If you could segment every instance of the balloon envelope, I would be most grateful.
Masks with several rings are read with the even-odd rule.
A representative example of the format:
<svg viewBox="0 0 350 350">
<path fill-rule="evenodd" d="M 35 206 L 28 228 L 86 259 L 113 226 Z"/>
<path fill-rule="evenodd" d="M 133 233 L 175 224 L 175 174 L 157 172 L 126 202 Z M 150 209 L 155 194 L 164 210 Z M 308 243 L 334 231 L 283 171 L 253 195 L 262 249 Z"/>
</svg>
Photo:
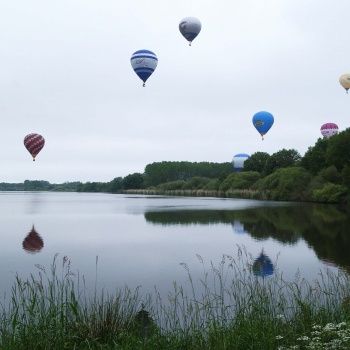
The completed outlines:
<svg viewBox="0 0 350 350">
<path fill-rule="evenodd" d="M 320 129 L 321 133 L 324 136 L 322 137 L 328 138 L 336 134 L 338 134 L 339 130 L 338 126 L 334 123 L 326 123 L 322 125 Z"/>
<path fill-rule="evenodd" d="M 38 153 L 41 151 L 45 144 L 45 139 L 39 134 L 35 133 L 31 133 L 31 134 L 26 135 L 24 139 L 24 144 L 28 151 L 32 156 L 34 161 Z"/>
<path fill-rule="evenodd" d="M 256 259 L 255 260 L 253 264 L 253 273 L 258 276 L 261 277 L 269 276 L 273 274 L 274 270 L 273 264 L 272 263 L 269 257 L 263 252 L 261 252 L 260 256 Z"/>
<path fill-rule="evenodd" d="M 350 74 L 344 74 L 340 76 L 339 81 L 340 83 L 346 91 L 347 93 L 350 87 Z"/>
<path fill-rule="evenodd" d="M 234 167 L 236 171 L 240 171 L 244 168 L 244 164 L 245 160 L 249 158 L 250 156 L 247 154 L 243 153 L 239 153 L 234 156 L 232 160 L 233 167 Z"/>
<path fill-rule="evenodd" d="M 260 134 L 262 136 L 263 136 L 269 131 L 272 126 L 274 122 L 274 118 L 272 114 L 268 112 L 264 111 L 260 111 L 253 116 L 252 121 L 254 126 Z"/>
<path fill-rule="evenodd" d="M 146 50 L 141 50 L 134 52 L 131 58 L 131 65 L 136 74 L 138 75 L 141 80 L 145 83 L 147 80 L 152 74 L 156 68 L 157 66 L 158 61 L 157 57 L 152 51 Z"/>
<path fill-rule="evenodd" d="M 201 23 L 197 18 L 193 17 L 188 17 L 183 19 L 182 19 L 179 24 L 179 29 L 181 33 L 185 38 L 185 39 L 189 41 L 191 46 L 191 42 L 197 37 L 201 30 Z"/>
</svg>

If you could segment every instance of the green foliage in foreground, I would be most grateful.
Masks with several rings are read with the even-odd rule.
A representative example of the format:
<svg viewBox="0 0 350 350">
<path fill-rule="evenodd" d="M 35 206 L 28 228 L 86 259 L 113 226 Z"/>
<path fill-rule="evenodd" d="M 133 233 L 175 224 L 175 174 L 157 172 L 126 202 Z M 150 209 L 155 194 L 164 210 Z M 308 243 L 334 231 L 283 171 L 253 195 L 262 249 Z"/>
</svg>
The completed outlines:
<svg viewBox="0 0 350 350">
<path fill-rule="evenodd" d="M 293 282 L 284 281 L 281 273 L 276 270 L 274 276 L 259 278 L 252 273 L 252 259 L 245 249 L 238 248 L 238 260 L 224 254 L 219 266 L 210 265 L 208 273 L 201 256 L 197 256 L 199 263 L 203 265 L 203 275 L 200 282 L 194 281 L 187 265 L 182 264 L 188 277 L 188 287 L 175 284 L 165 300 L 156 290 L 154 295 L 141 296 L 138 290 L 132 292 L 127 287 L 116 291 L 114 295 L 95 292 L 88 295 L 79 278 L 71 270 L 69 261 L 63 257 L 62 272 L 58 271 L 56 256 L 49 272 L 39 265 L 39 275 L 24 280 L 17 276 L 9 299 L 1 302 L 0 329 L 0 349 L 156 349 L 254 349 L 258 350 L 275 349 L 348 349 L 350 345 L 350 277 L 344 272 L 332 273 L 328 270 L 320 271 L 319 278 L 311 283 L 302 278 L 297 272 Z"/>
</svg>

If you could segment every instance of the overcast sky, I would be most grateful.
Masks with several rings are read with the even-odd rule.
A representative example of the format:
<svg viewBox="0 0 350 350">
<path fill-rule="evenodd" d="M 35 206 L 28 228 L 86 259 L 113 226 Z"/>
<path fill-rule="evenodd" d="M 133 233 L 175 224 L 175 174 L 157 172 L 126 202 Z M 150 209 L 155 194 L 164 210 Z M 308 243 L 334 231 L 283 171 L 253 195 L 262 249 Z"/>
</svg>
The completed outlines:
<svg viewBox="0 0 350 350">
<path fill-rule="evenodd" d="M 116 177 L 144 171 L 146 164 L 162 161 L 230 162 L 235 153 L 276 152 L 282 149 L 296 149 L 301 155 L 321 137 L 320 128 L 323 123 L 335 122 L 341 131 L 349 126 L 349 97 L 339 83 L 339 76 L 350 71 L 349 0 L 197 0 L 129 0 L 0 0 L 0 113 L 1 127 L 0 182 L 22 182 L 26 180 L 45 180 L 55 183 L 70 181 L 109 181 Z M 131 68 L 130 56 L 139 49 L 152 50 L 158 56 L 158 66 L 143 88 L 142 82 Z M 190 47 L 177 28 L 180 20 L 191 15 L 202 22 L 202 30 Z M 275 122 L 263 141 L 251 122 L 253 115 L 262 109 L 273 113 Z M 24 136 L 33 132 L 41 134 L 46 140 L 45 146 L 34 162 L 22 143 Z"/>
</svg>

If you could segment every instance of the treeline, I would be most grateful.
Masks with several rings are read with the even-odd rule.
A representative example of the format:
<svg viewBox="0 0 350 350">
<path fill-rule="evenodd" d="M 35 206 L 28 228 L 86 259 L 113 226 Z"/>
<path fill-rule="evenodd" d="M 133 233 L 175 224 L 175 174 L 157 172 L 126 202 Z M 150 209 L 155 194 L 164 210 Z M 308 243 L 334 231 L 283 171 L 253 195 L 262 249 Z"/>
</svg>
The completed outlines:
<svg viewBox="0 0 350 350">
<path fill-rule="evenodd" d="M 82 184 L 81 182 L 66 182 L 62 184 L 51 184 L 50 182 L 42 180 L 25 180 L 24 183 L 3 183 L 5 182 L 0 183 L 0 191 L 58 191 L 73 192 L 77 191 L 78 186 Z"/>
<path fill-rule="evenodd" d="M 30 181 L 25 179 L 24 183 L 0 183 L 0 191 L 66 191 L 89 192 L 99 192 L 120 193 L 125 190 L 134 189 L 139 189 L 152 188 L 164 182 L 169 182 L 178 180 L 187 181 L 198 176 L 203 176 L 207 178 L 221 178 L 222 180 L 234 171 L 231 163 L 189 162 L 157 162 L 147 165 L 143 174 L 139 173 L 135 173 L 122 177 L 117 177 L 109 182 L 67 182 L 60 184 L 52 184 L 47 181 L 41 180 Z"/>
<path fill-rule="evenodd" d="M 68 182 L 61 184 L 51 184 L 46 181 L 31 181 L 27 180 L 23 183 L 0 183 L 0 190 L 7 191 L 66 191 L 122 193 L 131 190 L 142 191 L 147 189 L 148 193 L 167 194 L 182 194 L 187 192 L 192 196 L 196 193 L 223 196 L 291 201 L 309 201 L 334 203 L 349 202 L 350 196 L 350 130 L 349 128 L 330 138 L 318 139 L 314 146 L 309 147 L 303 158 L 295 149 L 283 149 L 271 155 L 264 152 L 257 152 L 253 154 L 246 160 L 242 171 L 236 172 L 230 162 L 222 163 L 198 162 L 155 162 L 146 166 L 144 173 L 135 173 L 122 177 L 117 177 L 109 182 Z"/>
<path fill-rule="evenodd" d="M 309 147 L 303 158 L 295 149 L 283 149 L 271 155 L 264 152 L 257 152 L 253 154 L 244 162 L 244 168 L 240 173 L 231 169 L 229 174 L 222 172 L 220 176 L 211 177 L 202 175 L 198 175 L 185 179 L 181 177 L 171 181 L 166 181 L 148 186 L 149 193 L 166 194 L 191 195 L 212 195 L 216 192 L 219 196 L 293 201 L 305 201 L 335 203 L 350 202 L 350 128 L 330 138 L 318 139 L 314 146 Z M 158 163 L 158 169 L 162 168 L 162 163 Z M 144 178 L 146 182 L 146 173 Z"/>
</svg>

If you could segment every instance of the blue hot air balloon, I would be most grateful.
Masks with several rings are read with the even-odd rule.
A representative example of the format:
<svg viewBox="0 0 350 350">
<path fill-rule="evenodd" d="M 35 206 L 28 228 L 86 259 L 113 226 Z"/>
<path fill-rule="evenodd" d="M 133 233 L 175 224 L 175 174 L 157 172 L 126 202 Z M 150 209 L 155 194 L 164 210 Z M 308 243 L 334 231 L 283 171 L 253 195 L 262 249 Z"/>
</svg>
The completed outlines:
<svg viewBox="0 0 350 350">
<path fill-rule="evenodd" d="M 263 137 L 269 130 L 272 126 L 274 122 L 274 118 L 272 114 L 268 112 L 264 111 L 260 111 L 253 116 L 252 121 L 254 126 L 260 134 L 262 137 L 262 139 L 264 139 Z"/>
<path fill-rule="evenodd" d="M 201 30 L 201 23 L 197 18 L 193 17 L 188 17 L 183 19 L 182 19 L 179 24 L 179 29 L 181 33 L 189 43 L 190 47 L 191 46 L 191 42 L 195 39 L 200 32 Z"/>
<path fill-rule="evenodd" d="M 250 156 L 247 154 L 243 153 L 239 153 L 234 156 L 232 160 L 233 167 L 234 167 L 236 171 L 241 171 L 243 169 L 245 160 L 249 158 Z"/>
<path fill-rule="evenodd" d="M 158 61 L 157 57 L 152 51 L 146 50 L 140 50 L 135 52 L 134 52 L 131 58 L 131 65 L 135 72 L 143 82 L 144 87 L 147 80 L 152 74 L 156 68 L 157 66 Z"/>
</svg>

